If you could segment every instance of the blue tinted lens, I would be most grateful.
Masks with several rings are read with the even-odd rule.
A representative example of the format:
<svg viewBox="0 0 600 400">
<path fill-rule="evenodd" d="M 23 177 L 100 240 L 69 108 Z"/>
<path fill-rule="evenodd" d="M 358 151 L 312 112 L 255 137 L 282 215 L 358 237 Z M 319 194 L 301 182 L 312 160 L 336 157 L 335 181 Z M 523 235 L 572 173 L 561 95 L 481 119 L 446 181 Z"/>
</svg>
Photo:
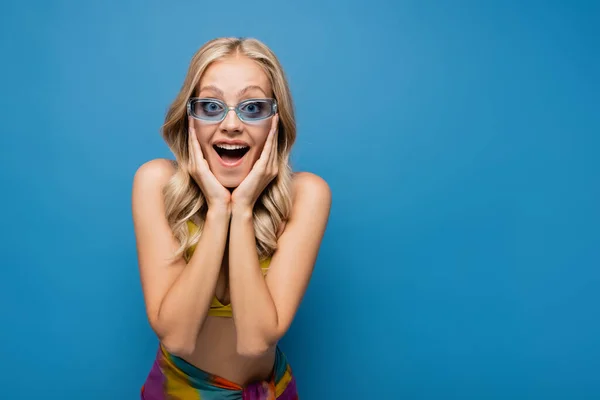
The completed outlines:
<svg viewBox="0 0 600 400">
<path fill-rule="evenodd" d="M 222 100 L 207 98 L 194 98 L 189 100 L 189 112 L 192 117 L 203 120 L 219 122 L 223 120 L 230 108 Z M 236 113 L 241 120 L 249 122 L 254 121 L 258 121 L 269 117 L 275 114 L 276 110 L 276 104 L 274 99 L 249 99 L 238 104 L 236 108 Z"/>
<path fill-rule="evenodd" d="M 272 115 L 273 107 L 271 101 L 267 100 L 251 100 L 240 103 L 239 107 L 239 111 L 245 119 L 252 120 L 263 119 L 268 117 Z"/>
<path fill-rule="evenodd" d="M 223 103 L 215 100 L 209 99 L 202 99 L 198 100 L 193 100 L 191 104 L 191 110 L 192 116 L 202 119 L 211 120 L 218 120 L 222 118 L 225 112 L 226 108 Z"/>
</svg>

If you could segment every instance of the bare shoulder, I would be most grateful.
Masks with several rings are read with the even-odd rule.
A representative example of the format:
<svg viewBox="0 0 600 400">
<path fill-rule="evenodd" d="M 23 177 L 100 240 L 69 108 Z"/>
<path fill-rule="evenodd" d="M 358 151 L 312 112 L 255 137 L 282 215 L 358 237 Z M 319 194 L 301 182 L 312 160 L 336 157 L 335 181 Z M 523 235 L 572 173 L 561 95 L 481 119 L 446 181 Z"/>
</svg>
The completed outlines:
<svg viewBox="0 0 600 400">
<path fill-rule="evenodd" d="M 177 168 L 174 161 L 166 159 L 153 159 L 139 166 L 134 176 L 133 182 L 132 194 L 135 208 L 137 202 L 136 199 L 142 200 L 156 193 L 162 193 L 162 189 L 173 175 Z"/>
<path fill-rule="evenodd" d="M 329 184 L 322 177 L 310 172 L 295 172 L 293 178 L 293 208 L 309 208 L 317 211 L 319 210 L 328 212 L 331 205 L 332 195 Z"/>
<path fill-rule="evenodd" d="M 163 195 L 162 190 L 177 169 L 176 165 L 172 160 L 164 159 L 153 159 L 139 166 L 133 178 L 132 193 L 132 206 L 135 220 L 141 219 L 141 215 L 155 215 L 156 210 L 162 211 Z"/>
<path fill-rule="evenodd" d="M 329 206 L 332 197 L 331 190 L 327 182 L 322 177 L 310 172 L 295 172 L 293 178 L 294 200 L 302 200 L 311 199 L 316 202 L 324 202 L 324 206 Z"/>
<path fill-rule="evenodd" d="M 164 185 L 176 171 L 176 163 L 172 160 L 159 158 L 148 161 L 141 165 L 137 170 L 134 177 L 134 186 L 141 186 L 145 187 L 149 186 Z"/>
</svg>

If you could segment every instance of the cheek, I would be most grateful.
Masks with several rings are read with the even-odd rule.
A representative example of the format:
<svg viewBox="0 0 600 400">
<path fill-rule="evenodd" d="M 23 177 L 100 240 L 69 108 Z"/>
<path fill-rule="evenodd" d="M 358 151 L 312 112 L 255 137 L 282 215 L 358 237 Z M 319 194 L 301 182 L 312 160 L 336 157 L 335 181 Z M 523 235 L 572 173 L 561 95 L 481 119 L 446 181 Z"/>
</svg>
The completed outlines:
<svg viewBox="0 0 600 400">
<path fill-rule="evenodd" d="M 258 128 L 254 131 L 252 135 L 254 139 L 255 147 L 256 158 L 260 157 L 260 155 L 263 151 L 268 135 L 270 129 L 270 125 L 266 125 L 268 126 Z"/>
<path fill-rule="evenodd" d="M 212 149 L 210 142 L 211 135 L 213 134 L 214 129 L 208 129 L 204 126 L 196 124 L 196 132 L 199 143 L 203 154 L 205 158 L 209 153 Z"/>
<path fill-rule="evenodd" d="M 207 143 L 201 143 L 201 147 L 200 145 L 204 158 L 206 158 L 207 157 L 212 149 L 212 147 Z"/>
</svg>

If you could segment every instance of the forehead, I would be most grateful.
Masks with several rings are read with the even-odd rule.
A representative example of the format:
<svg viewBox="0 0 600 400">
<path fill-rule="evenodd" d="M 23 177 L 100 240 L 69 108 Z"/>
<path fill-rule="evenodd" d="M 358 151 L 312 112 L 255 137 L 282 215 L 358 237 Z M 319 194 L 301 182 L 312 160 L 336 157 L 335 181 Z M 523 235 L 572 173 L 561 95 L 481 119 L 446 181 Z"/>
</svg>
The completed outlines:
<svg viewBox="0 0 600 400">
<path fill-rule="evenodd" d="M 205 71 L 200 80 L 199 89 L 208 86 L 213 86 L 221 90 L 226 97 L 235 97 L 240 91 L 249 86 L 258 86 L 263 90 L 265 95 L 270 95 L 271 91 L 271 86 L 268 78 L 265 72 L 255 61 L 243 56 L 237 56 L 235 57 L 229 57 L 212 63 Z M 252 90 L 260 92 L 257 88 Z"/>
</svg>

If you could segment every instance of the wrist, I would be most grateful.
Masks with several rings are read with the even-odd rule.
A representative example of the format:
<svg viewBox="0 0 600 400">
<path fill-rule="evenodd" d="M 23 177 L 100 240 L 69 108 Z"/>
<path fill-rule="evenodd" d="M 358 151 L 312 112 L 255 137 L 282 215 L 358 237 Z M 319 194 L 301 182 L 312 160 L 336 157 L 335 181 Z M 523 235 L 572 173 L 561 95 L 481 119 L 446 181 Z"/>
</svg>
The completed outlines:
<svg viewBox="0 0 600 400">
<path fill-rule="evenodd" d="M 253 215 L 253 207 L 252 207 L 248 205 L 240 204 L 234 204 L 236 203 L 232 204 L 231 210 L 232 218 L 234 217 L 238 219 L 252 219 Z"/>
<path fill-rule="evenodd" d="M 217 206 L 209 207 L 207 213 L 207 219 L 214 219 L 216 220 L 227 219 L 230 217 L 231 213 L 231 207 L 227 205 L 222 205 L 224 206 Z"/>
</svg>

